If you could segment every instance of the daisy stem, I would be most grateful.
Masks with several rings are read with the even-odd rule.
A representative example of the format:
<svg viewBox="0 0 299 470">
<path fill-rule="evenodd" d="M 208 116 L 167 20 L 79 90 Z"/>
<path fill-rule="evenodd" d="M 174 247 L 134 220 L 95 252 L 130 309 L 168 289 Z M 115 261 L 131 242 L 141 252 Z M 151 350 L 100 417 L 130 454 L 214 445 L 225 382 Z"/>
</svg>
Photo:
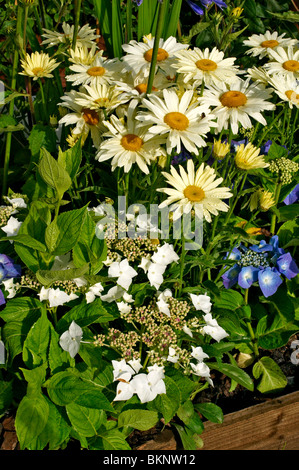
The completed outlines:
<svg viewBox="0 0 299 470">
<path fill-rule="evenodd" d="M 80 16 L 81 6 L 81 1 L 83 0 L 75 0 L 75 19 L 73 36 L 72 41 L 72 49 L 75 50 L 77 38 L 78 29 L 79 25 Z"/>
<path fill-rule="evenodd" d="M 234 203 L 232 205 L 224 221 L 223 226 L 226 226 L 234 210 L 239 198 L 238 196 L 242 191 L 247 178 L 247 171 L 243 177 L 243 180 L 240 187 L 237 192 L 237 188 L 236 186 L 236 191 Z"/>
<path fill-rule="evenodd" d="M 12 132 L 8 132 L 6 138 L 6 143 L 4 159 L 3 173 L 2 196 L 6 195 L 7 189 L 7 183 L 9 166 L 11 147 L 12 136 Z M 16 45 L 14 52 L 12 68 L 11 83 L 11 88 L 13 91 L 16 89 L 18 68 L 19 58 L 19 51 Z M 22 25 L 22 12 L 23 10 L 19 3 L 18 5 L 17 16 L 16 37 L 21 33 Z M 11 99 L 9 106 L 9 110 L 8 112 L 9 116 L 13 117 L 14 109 L 14 99 Z"/>
<path fill-rule="evenodd" d="M 299 108 L 297 107 L 296 106 L 296 111 L 295 116 L 293 120 L 291 132 L 290 143 L 289 142 L 289 147 L 291 150 L 293 143 L 294 135 L 296 127 L 297 120 L 298 118 Z"/>
<path fill-rule="evenodd" d="M 166 7 L 166 3 L 165 0 L 161 0 L 163 1 L 159 4 L 158 19 L 156 28 L 154 45 L 153 50 L 150 70 L 148 82 L 147 87 L 146 94 L 150 93 L 152 89 L 154 78 L 156 70 L 157 57 L 159 46 L 159 44 L 164 24 L 164 19 Z"/>
<path fill-rule="evenodd" d="M 129 43 L 132 38 L 132 2 L 131 0 L 127 0 L 126 13 L 126 22 L 125 41 L 127 43 Z"/>
<path fill-rule="evenodd" d="M 276 186 L 275 193 L 275 206 L 277 206 L 279 199 L 280 194 L 282 185 L 282 183 L 278 183 Z M 273 213 L 271 219 L 271 224 L 270 231 L 273 235 L 275 233 L 276 221 L 276 215 L 277 214 Z"/>
<path fill-rule="evenodd" d="M 274 125 L 278 120 L 280 118 L 284 111 L 284 107 L 272 121 L 270 126 L 266 126 L 266 129 L 259 141 L 257 145 L 257 147 L 260 147 L 268 133 L 270 132 Z"/>
<path fill-rule="evenodd" d="M 44 117 L 46 123 L 48 120 L 46 104 L 45 99 L 44 91 L 42 81 L 39 77 L 40 92 L 41 91 L 42 102 Z"/>
</svg>

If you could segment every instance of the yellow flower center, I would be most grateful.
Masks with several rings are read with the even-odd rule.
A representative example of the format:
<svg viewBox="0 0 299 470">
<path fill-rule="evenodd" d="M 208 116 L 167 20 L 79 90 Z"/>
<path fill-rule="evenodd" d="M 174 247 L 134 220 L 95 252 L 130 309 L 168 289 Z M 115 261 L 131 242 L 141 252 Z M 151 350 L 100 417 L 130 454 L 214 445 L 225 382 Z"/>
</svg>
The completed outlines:
<svg viewBox="0 0 299 470">
<path fill-rule="evenodd" d="M 99 118 L 98 113 L 94 110 L 87 108 L 86 108 L 82 110 L 83 116 L 84 119 L 87 124 L 92 125 L 97 125 L 99 122 Z"/>
<path fill-rule="evenodd" d="M 133 151 L 139 151 L 143 144 L 143 140 L 138 136 L 134 134 L 127 134 L 121 138 L 121 143 L 122 147 L 126 150 Z"/>
<path fill-rule="evenodd" d="M 283 68 L 288 71 L 295 72 L 299 70 L 299 61 L 293 60 L 289 60 L 283 63 Z"/>
<path fill-rule="evenodd" d="M 287 90 L 285 93 L 285 94 L 290 101 L 294 101 L 298 102 L 299 98 L 299 94 L 296 94 L 296 92 L 292 90 Z"/>
<path fill-rule="evenodd" d="M 167 125 L 173 129 L 180 130 L 185 130 L 187 129 L 189 125 L 189 121 L 187 117 L 183 114 L 179 112 L 170 112 L 164 116 L 164 121 Z"/>
<path fill-rule="evenodd" d="M 220 101 L 223 106 L 229 107 L 229 108 L 242 106 L 246 104 L 247 100 L 247 98 L 245 94 L 239 91 L 235 91 L 231 90 L 222 94 L 220 98 Z"/>
<path fill-rule="evenodd" d="M 138 92 L 140 94 L 145 93 L 147 90 L 147 84 L 145 83 L 140 83 L 139 85 L 135 86 L 135 88 Z M 152 89 L 152 91 L 158 91 L 158 89 L 157 88 L 153 86 Z"/>
<path fill-rule="evenodd" d="M 36 76 L 41 77 L 44 75 L 44 69 L 41 67 L 36 67 L 32 69 L 32 73 Z"/>
<path fill-rule="evenodd" d="M 213 61 L 209 59 L 199 59 L 195 64 L 197 68 L 203 71 L 212 71 L 216 69 L 217 69 L 217 64 Z"/>
<path fill-rule="evenodd" d="M 184 196 L 190 200 L 188 201 L 194 202 L 198 202 L 202 201 L 205 197 L 205 193 L 202 188 L 199 187 L 195 185 L 188 185 L 184 190 Z"/>
<path fill-rule="evenodd" d="M 279 45 L 279 42 L 276 40 L 267 40 L 265 41 L 264 41 L 260 44 L 262 47 L 269 48 L 273 48 Z"/>
<path fill-rule="evenodd" d="M 96 66 L 88 69 L 87 72 L 90 76 L 103 76 L 105 73 L 105 69 L 104 67 Z"/>
<path fill-rule="evenodd" d="M 158 63 L 159 62 L 166 60 L 169 56 L 169 55 L 167 51 L 161 48 L 158 48 L 157 59 Z M 153 49 L 149 49 L 149 50 L 145 52 L 144 57 L 145 60 L 149 62 L 151 62 L 152 61 Z"/>
</svg>

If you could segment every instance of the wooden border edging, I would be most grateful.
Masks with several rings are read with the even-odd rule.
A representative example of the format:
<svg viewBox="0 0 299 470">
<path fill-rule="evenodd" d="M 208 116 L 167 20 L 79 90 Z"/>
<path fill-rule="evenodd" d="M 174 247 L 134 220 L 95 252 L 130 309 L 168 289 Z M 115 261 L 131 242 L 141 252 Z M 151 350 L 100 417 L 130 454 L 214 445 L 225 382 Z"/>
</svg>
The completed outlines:
<svg viewBox="0 0 299 470">
<path fill-rule="evenodd" d="M 235 412 L 225 415 L 222 425 L 209 422 L 205 423 L 205 429 L 201 436 L 203 440 L 204 445 L 201 450 L 299 450 L 299 391 Z"/>
</svg>

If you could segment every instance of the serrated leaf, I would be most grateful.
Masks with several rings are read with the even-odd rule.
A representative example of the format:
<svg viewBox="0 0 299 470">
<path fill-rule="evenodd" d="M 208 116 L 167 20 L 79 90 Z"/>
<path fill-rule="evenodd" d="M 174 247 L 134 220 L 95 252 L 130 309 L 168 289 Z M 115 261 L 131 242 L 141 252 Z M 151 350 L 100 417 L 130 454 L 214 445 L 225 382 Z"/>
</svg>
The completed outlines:
<svg viewBox="0 0 299 470">
<path fill-rule="evenodd" d="M 265 393 L 276 392 L 285 388 L 287 384 L 287 379 L 278 365 L 272 358 L 268 357 L 262 357 L 258 362 L 254 364 L 252 371 L 255 379 L 260 379 L 257 388 L 261 393 Z"/>
</svg>

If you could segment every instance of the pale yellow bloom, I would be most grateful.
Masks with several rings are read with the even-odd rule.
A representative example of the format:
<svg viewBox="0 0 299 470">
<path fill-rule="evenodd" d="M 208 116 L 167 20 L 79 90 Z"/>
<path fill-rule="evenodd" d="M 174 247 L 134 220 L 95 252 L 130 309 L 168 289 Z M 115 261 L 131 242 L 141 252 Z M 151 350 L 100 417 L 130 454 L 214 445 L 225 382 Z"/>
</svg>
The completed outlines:
<svg viewBox="0 0 299 470">
<path fill-rule="evenodd" d="M 227 154 L 228 154 L 230 150 L 230 146 L 229 143 L 221 142 L 221 140 L 215 140 L 214 138 L 214 144 L 213 148 L 212 155 L 215 159 L 220 160 L 224 159 Z"/>
<path fill-rule="evenodd" d="M 260 155 L 260 149 L 255 146 L 249 142 L 246 146 L 242 144 L 238 146 L 235 157 L 235 164 L 239 169 L 244 170 L 251 170 L 261 168 L 265 168 L 270 165 L 264 161 L 264 155 Z"/>
<path fill-rule="evenodd" d="M 27 53 L 24 59 L 21 60 L 21 65 L 23 69 L 23 72 L 19 72 L 19 74 L 28 76 L 33 78 L 34 81 L 40 78 L 50 78 L 54 76 L 50 73 L 59 65 L 55 59 L 51 59 L 47 53 L 40 52 L 35 52 L 31 54 L 31 55 Z"/>
</svg>

